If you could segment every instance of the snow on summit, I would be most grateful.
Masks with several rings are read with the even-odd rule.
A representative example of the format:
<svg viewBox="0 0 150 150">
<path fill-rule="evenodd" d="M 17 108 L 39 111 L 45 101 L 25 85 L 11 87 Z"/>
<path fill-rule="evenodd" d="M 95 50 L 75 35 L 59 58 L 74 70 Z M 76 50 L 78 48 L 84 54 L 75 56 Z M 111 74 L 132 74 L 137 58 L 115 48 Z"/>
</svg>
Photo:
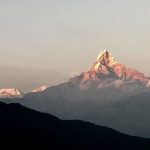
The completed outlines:
<svg viewBox="0 0 150 150">
<path fill-rule="evenodd" d="M 94 62 L 92 66 L 92 67 L 89 68 L 88 71 L 82 72 L 78 79 L 76 78 L 77 81 L 82 85 L 88 84 L 93 81 L 95 82 L 99 82 L 107 80 L 107 79 L 120 80 L 124 82 L 129 81 L 134 81 L 139 83 L 146 87 L 146 86 L 149 87 L 150 83 L 150 81 L 148 77 L 147 77 L 142 73 L 134 69 L 128 68 L 123 64 L 116 61 L 112 55 L 106 50 L 102 50 L 98 55 L 97 59 Z"/>
<path fill-rule="evenodd" d="M 14 97 L 22 97 L 22 95 L 20 91 L 18 89 L 14 88 L 3 88 L 1 89 L 0 90 L 0 97 L 4 97 L 5 98 L 6 97 L 8 98 L 11 97 L 9 98 Z"/>
<path fill-rule="evenodd" d="M 48 87 L 44 85 L 45 86 L 41 86 L 33 90 L 32 93 L 36 93 L 41 92 L 47 89 Z"/>
</svg>

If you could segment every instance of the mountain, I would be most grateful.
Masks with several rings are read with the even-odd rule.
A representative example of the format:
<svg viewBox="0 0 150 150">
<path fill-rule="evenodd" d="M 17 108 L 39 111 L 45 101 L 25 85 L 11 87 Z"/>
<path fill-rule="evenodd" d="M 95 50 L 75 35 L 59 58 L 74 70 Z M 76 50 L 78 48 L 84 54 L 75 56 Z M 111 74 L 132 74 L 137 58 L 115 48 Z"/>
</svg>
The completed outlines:
<svg viewBox="0 0 150 150">
<path fill-rule="evenodd" d="M 41 86 L 33 90 L 32 92 L 35 93 L 41 92 L 47 89 L 48 87 L 44 85 L 45 86 Z"/>
<path fill-rule="evenodd" d="M 3 98 L 9 98 L 20 97 L 24 96 L 22 94 L 18 89 L 14 88 L 4 88 L 0 89 L 0 97 Z"/>
<path fill-rule="evenodd" d="M 150 150 L 150 139 L 143 138 L 131 136 L 124 134 L 118 132 L 112 129 L 90 123 L 77 120 L 61 120 L 53 116 L 48 114 L 42 113 L 28 109 L 18 104 L 8 104 L 0 103 L 0 120 L 1 124 L 0 125 L 1 129 L 0 130 L 1 134 L 0 135 L 0 139 L 1 147 L 4 146 L 6 150 L 7 147 L 18 149 L 22 148 L 27 148 L 29 149 L 34 148 L 51 149 L 55 150 L 60 149 L 71 150 L 69 149 L 76 150 L 90 150 L 92 149 L 97 150 L 101 149 L 102 150 L 111 149 L 120 150 L 120 149 L 124 150 L 129 149 L 140 150 L 144 149 L 145 150 Z"/>
<path fill-rule="evenodd" d="M 11 98 L 9 99 L 16 98 L 20 98 L 24 96 L 25 95 L 18 90 L 19 89 L 13 88 L 4 88 L 0 89 L 0 98 Z M 41 86 L 35 89 L 31 92 L 29 93 L 38 93 L 43 91 L 47 89 L 48 87 L 44 85 L 42 86 Z"/>
<path fill-rule="evenodd" d="M 67 82 L 48 88 L 41 92 L 31 93 L 25 94 L 21 100 L 12 99 L 11 102 L 17 102 L 23 105 L 36 110 L 52 114 L 61 118 L 62 119 L 78 119 L 109 127 L 113 128 L 121 132 L 127 133 L 127 134 L 145 137 L 150 137 L 150 122 L 148 114 L 150 114 L 150 88 L 148 87 L 150 82 L 150 78 L 136 70 L 127 68 L 126 66 L 122 64 L 117 62 L 108 51 L 104 50 L 98 56 L 96 60 L 88 70 L 73 78 L 72 78 Z M 10 100 L 3 99 L 3 101 L 10 102 Z"/>
<path fill-rule="evenodd" d="M 116 80 L 127 81 L 137 82 L 138 83 L 144 86 L 148 86 L 149 84 L 150 78 L 145 76 L 144 74 L 136 70 L 128 68 L 124 65 L 120 63 L 117 62 L 107 50 L 103 50 L 98 56 L 96 60 L 92 66 L 88 70 L 88 71 L 81 73 L 82 74 L 78 77 L 77 77 L 73 78 L 77 80 L 77 78 L 78 78 L 78 82 L 83 86 L 83 83 L 85 86 L 87 82 L 94 82 L 92 81 L 98 82 L 103 81 L 103 80 L 112 78 Z"/>
</svg>

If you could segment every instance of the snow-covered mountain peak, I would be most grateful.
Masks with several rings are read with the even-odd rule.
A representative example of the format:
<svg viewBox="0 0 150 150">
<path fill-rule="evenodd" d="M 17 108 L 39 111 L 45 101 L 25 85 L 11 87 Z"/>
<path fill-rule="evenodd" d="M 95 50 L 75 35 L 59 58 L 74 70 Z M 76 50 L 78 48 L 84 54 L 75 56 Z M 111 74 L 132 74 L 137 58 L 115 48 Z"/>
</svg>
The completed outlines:
<svg viewBox="0 0 150 150">
<path fill-rule="evenodd" d="M 47 89 L 48 87 L 44 85 L 45 86 L 41 86 L 33 90 L 32 93 L 38 93 L 43 91 Z"/>
<path fill-rule="evenodd" d="M 71 79 L 71 81 L 75 82 L 76 81 L 82 85 L 86 86 L 86 82 L 89 86 L 89 81 L 90 83 L 94 81 L 94 83 L 98 83 L 104 81 L 108 79 L 118 80 L 122 80 L 123 82 L 130 81 L 134 81 L 140 84 L 145 86 L 150 87 L 149 78 L 148 78 L 142 73 L 134 69 L 127 68 L 124 64 L 117 62 L 107 50 L 104 50 L 100 52 L 96 60 L 93 64 L 86 72 L 82 72 L 80 76 L 78 78 L 76 77 Z"/>
<path fill-rule="evenodd" d="M 96 60 L 96 61 L 92 67 L 93 72 L 94 71 L 97 71 L 102 65 L 109 66 L 110 67 L 117 63 L 114 58 L 113 56 L 112 58 L 112 56 L 106 49 L 101 51 L 100 52 Z"/>
<path fill-rule="evenodd" d="M 0 97 L 9 97 L 7 98 L 12 97 L 22 97 L 22 94 L 18 89 L 14 88 L 4 88 L 0 89 Z"/>
</svg>

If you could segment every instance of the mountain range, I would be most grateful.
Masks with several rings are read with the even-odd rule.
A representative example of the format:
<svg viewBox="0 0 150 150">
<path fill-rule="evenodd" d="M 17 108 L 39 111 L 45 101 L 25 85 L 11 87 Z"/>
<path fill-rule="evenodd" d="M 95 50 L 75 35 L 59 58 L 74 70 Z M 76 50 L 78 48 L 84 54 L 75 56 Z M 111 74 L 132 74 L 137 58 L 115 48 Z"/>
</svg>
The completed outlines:
<svg viewBox="0 0 150 150">
<path fill-rule="evenodd" d="M 9 148 L 10 149 L 20 149 L 24 148 L 29 149 L 33 148 L 38 149 L 36 148 L 59 150 L 57 149 L 66 150 L 100 150 L 113 149 L 118 150 L 122 149 L 123 150 L 129 149 L 140 150 L 150 150 L 150 139 L 142 138 L 128 135 L 120 133 L 112 129 L 86 122 L 77 120 L 61 120 L 56 117 L 49 114 L 43 113 L 38 112 L 24 107 L 18 104 L 5 104 L 0 102 L 0 120 L 1 124 L 0 133 L 1 131 L 0 138 L 0 147 L 5 149 Z"/>
<path fill-rule="evenodd" d="M 0 91 L 0 98 L 21 98 L 26 94 L 24 94 L 19 90 L 16 88 L 1 88 Z M 47 86 L 43 85 L 44 86 L 41 86 L 31 91 L 31 93 L 36 93 L 44 91 L 46 88 L 47 90 Z"/>
<path fill-rule="evenodd" d="M 81 73 L 80 75 L 73 78 L 69 79 L 69 81 L 58 85 L 47 88 L 39 92 L 31 92 L 26 94 L 20 99 L 16 98 L 10 99 L 0 99 L 3 101 L 8 102 L 16 102 L 33 109 L 44 112 L 52 114 L 61 118 L 62 119 L 78 119 L 109 127 L 113 128 L 127 134 L 145 137 L 150 137 L 150 122 L 149 118 L 150 110 L 150 78 L 145 75 L 139 71 L 129 68 L 115 60 L 110 53 L 106 49 L 99 54 L 97 58 L 88 70 Z"/>
</svg>

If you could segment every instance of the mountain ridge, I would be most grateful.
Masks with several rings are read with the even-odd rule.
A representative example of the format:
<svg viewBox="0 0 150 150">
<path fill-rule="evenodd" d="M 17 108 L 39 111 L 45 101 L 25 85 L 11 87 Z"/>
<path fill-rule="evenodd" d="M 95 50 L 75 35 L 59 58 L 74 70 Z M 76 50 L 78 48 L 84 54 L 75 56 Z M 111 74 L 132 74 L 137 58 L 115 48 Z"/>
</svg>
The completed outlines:
<svg viewBox="0 0 150 150">
<path fill-rule="evenodd" d="M 125 81 L 136 80 L 138 81 L 146 87 L 150 86 L 149 85 L 148 82 L 150 82 L 150 81 L 149 77 L 147 77 L 142 73 L 134 69 L 128 68 L 125 65 L 118 62 L 112 56 L 107 50 L 104 50 L 100 52 L 96 60 L 93 64 L 88 71 L 81 73 L 80 77 L 79 75 L 78 77 L 80 81 L 81 84 L 83 84 L 89 81 L 90 80 L 98 81 L 103 80 L 110 78 L 118 79 L 121 80 Z M 76 77 L 77 79 L 77 76 Z"/>
<path fill-rule="evenodd" d="M 87 89 L 86 83 L 92 82 L 96 82 L 100 83 L 100 82 L 105 80 L 108 79 L 120 80 L 125 82 L 126 81 L 131 81 L 136 82 L 146 87 L 150 87 L 150 77 L 145 76 L 143 72 L 142 74 L 139 70 L 129 68 L 115 60 L 115 59 L 106 49 L 99 52 L 97 59 L 87 71 L 83 72 L 78 76 L 73 77 L 69 79 L 69 82 L 76 83 L 77 83 L 80 85 L 81 89 Z M 4 88 L 0 89 L 0 95 L 2 98 L 5 97 L 10 97 L 11 99 L 12 95 L 14 97 L 26 95 L 26 94 L 21 93 L 18 89 L 14 88 Z M 30 92 L 27 93 L 35 93 L 42 92 L 48 88 L 47 86 L 43 85 L 41 86 L 36 88 Z M 9 92 L 10 89 L 16 89 L 18 92 L 16 94 L 12 93 Z M 17 94 L 20 93 L 19 95 Z M 8 89 L 8 93 L 7 91 Z"/>
<path fill-rule="evenodd" d="M 111 61 L 107 61 L 109 60 L 108 54 L 105 54 L 107 59 L 103 59 L 104 56 L 102 56 L 102 62 L 100 59 L 101 54 L 98 59 L 101 63 L 96 71 L 99 73 L 94 72 L 95 76 L 90 77 L 87 71 L 78 76 L 72 78 L 67 82 L 59 84 L 55 86 L 50 87 L 43 91 L 38 93 L 29 93 L 24 95 L 22 99 L 10 99 L 12 100 L 4 99 L 0 99 L 8 103 L 13 102 L 17 102 L 23 105 L 36 110 L 49 113 L 59 117 L 62 119 L 78 119 L 91 122 L 100 125 L 111 127 L 118 130 L 118 131 L 133 135 L 146 137 L 150 137 L 150 123 L 149 118 L 147 114 L 150 114 L 150 104 L 149 97 L 150 89 L 143 80 L 134 79 L 130 79 L 120 78 L 115 72 L 112 66 L 116 66 L 118 62 L 111 56 Z M 135 79 L 139 77 L 138 73 L 132 74 L 133 70 L 128 74 L 135 75 Z M 86 81 L 83 82 L 85 78 L 84 73 L 88 77 Z M 104 65 L 110 62 L 112 64 L 107 66 Z M 88 71 L 92 71 L 90 67 Z M 100 65 L 102 65 L 102 70 L 100 66 Z M 104 72 L 102 71 L 104 67 Z M 121 70 L 117 72 L 122 72 Z M 150 79 L 146 77 L 146 79 Z M 145 75 L 144 78 L 145 81 Z"/>
<path fill-rule="evenodd" d="M 97 150 L 102 149 L 114 149 L 118 150 L 123 149 L 134 149 L 136 150 L 145 148 L 145 150 L 150 148 L 150 139 L 143 138 L 131 136 L 124 134 L 118 132 L 110 128 L 107 128 L 102 126 L 98 126 L 91 123 L 86 122 L 77 120 L 61 120 L 54 116 L 47 114 L 38 112 L 24 107 L 18 104 L 5 104 L 0 102 L 0 109 L 1 129 L 0 140 L 1 146 L 5 145 L 5 148 L 10 146 L 12 148 L 20 148 L 20 146 L 31 148 L 31 147 L 38 148 L 42 145 L 42 148 L 60 149 L 71 150 L 69 149 L 77 150 L 75 149 L 82 150 L 89 150 L 93 149 Z M 5 144 L 8 143 L 10 144 Z"/>
</svg>

